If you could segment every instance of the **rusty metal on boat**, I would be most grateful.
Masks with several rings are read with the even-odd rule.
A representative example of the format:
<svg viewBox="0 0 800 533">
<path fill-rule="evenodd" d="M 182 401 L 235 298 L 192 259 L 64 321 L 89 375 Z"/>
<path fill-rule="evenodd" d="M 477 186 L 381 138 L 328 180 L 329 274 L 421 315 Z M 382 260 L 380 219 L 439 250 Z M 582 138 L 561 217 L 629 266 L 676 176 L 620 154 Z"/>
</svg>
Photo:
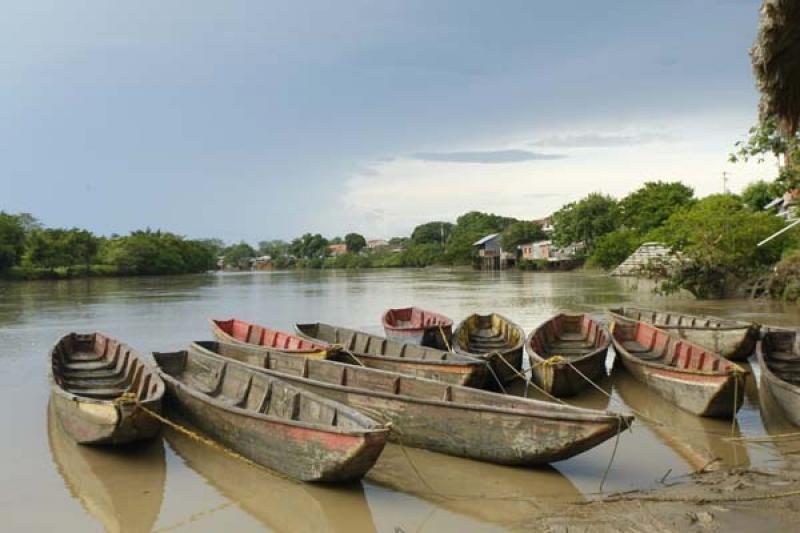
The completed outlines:
<svg viewBox="0 0 800 533">
<path fill-rule="evenodd" d="M 453 348 L 457 353 L 464 354 L 490 363 L 495 374 L 503 384 L 518 378 L 521 368 L 525 335 L 522 328 L 507 318 L 496 313 L 486 315 L 474 314 L 461 321 L 452 336 Z"/>
<path fill-rule="evenodd" d="M 343 482 L 360 479 L 376 461 L 384 446 L 388 430 L 381 424 L 351 408 L 297 387 L 281 379 L 262 373 L 249 366 L 195 350 L 168 353 L 153 353 L 167 387 L 169 400 L 189 422 L 231 450 L 260 465 L 302 481 Z M 284 355 L 301 363 L 307 359 Z"/>
<path fill-rule="evenodd" d="M 64 430 L 76 441 L 83 444 L 122 444 L 155 437 L 160 428 L 160 423 L 139 406 L 155 412 L 159 411 L 164 390 L 164 384 L 156 372 L 145 361 L 144 357 L 130 347 L 101 333 L 82 334 L 71 333 L 61 338 L 51 350 L 50 380 L 53 408 Z"/>
<path fill-rule="evenodd" d="M 669 401 L 686 410 L 700 416 L 732 418 L 741 406 L 745 393 L 745 370 L 717 354 L 687 340 L 645 322 L 631 320 L 610 312 L 613 319 L 611 327 L 612 340 L 619 360 L 629 373 Z"/>
<path fill-rule="evenodd" d="M 574 315 L 559 314 L 550 318 L 530 333 L 525 345 L 530 361 L 532 377 L 536 384 L 549 394 L 559 397 L 573 396 L 590 386 L 590 382 L 598 382 L 606 373 L 606 357 L 611 338 L 605 327 L 586 314 Z"/>
<path fill-rule="evenodd" d="M 482 388 L 487 379 L 488 369 L 484 361 L 458 354 L 427 347 L 401 343 L 376 335 L 322 323 L 296 324 L 296 330 L 300 335 L 318 343 L 323 343 L 340 347 L 339 359 L 353 364 L 436 380 L 448 383 Z"/>
<path fill-rule="evenodd" d="M 188 352 L 247 364 L 274 378 L 280 378 L 294 385 L 343 403 L 391 426 L 390 439 L 406 446 L 418 447 L 456 456 L 509 465 L 538 465 L 566 459 L 598 445 L 629 426 L 633 418 L 608 412 L 501 394 L 410 376 L 326 360 L 299 359 L 280 352 L 210 341 L 192 343 Z"/>
<path fill-rule="evenodd" d="M 382 316 L 382 322 L 386 337 L 394 341 L 419 345 L 440 349 L 449 350 L 452 334 L 453 320 L 443 315 L 416 307 L 406 307 L 404 308 L 389 308 Z"/>
<path fill-rule="evenodd" d="M 762 382 L 786 418 L 794 425 L 800 426 L 800 339 L 796 330 L 783 330 L 773 329 L 764 333 L 763 339 L 759 341 L 756 351 L 759 365 L 761 370 Z"/>
<path fill-rule="evenodd" d="M 326 358 L 334 352 L 325 344 L 311 342 L 307 339 L 288 333 L 276 330 L 234 318 L 227 320 L 210 319 L 209 321 L 213 335 L 218 341 L 231 343 L 260 346 L 295 354 L 310 358 Z"/>
<path fill-rule="evenodd" d="M 701 346 L 730 360 L 739 361 L 745 360 L 752 354 L 759 336 L 759 325 L 748 322 L 725 319 L 709 316 L 699 316 L 669 311 L 664 311 L 626 306 L 610 310 L 611 313 L 631 319 L 648 323 L 684 339 Z"/>
</svg>

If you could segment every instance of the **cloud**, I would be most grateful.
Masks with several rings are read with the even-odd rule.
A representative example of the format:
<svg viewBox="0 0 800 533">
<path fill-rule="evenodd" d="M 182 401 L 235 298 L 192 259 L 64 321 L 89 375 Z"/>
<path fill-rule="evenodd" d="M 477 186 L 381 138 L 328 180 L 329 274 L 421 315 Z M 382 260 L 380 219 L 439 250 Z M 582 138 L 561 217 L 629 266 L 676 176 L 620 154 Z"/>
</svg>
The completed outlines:
<svg viewBox="0 0 800 533">
<path fill-rule="evenodd" d="M 622 134 L 590 133 L 578 134 L 555 135 L 537 140 L 530 143 L 533 146 L 543 146 L 565 148 L 608 147 L 615 147 L 641 145 L 659 142 L 669 142 L 674 140 L 673 136 L 660 132 L 640 132 L 642 133 Z"/>
<path fill-rule="evenodd" d="M 567 156 L 560 154 L 555 154 L 541 153 L 517 149 L 509 149 L 505 150 L 473 151 L 435 152 L 419 152 L 411 155 L 414 160 L 433 162 L 472 163 L 493 164 L 515 163 L 520 162 L 540 160 L 549 160 L 562 159 Z"/>
</svg>

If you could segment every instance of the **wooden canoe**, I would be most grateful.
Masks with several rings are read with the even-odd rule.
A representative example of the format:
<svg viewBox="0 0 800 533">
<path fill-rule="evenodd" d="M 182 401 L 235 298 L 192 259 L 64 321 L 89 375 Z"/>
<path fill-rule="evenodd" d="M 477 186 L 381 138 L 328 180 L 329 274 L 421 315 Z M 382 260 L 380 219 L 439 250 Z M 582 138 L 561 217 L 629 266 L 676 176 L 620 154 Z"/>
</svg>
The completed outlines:
<svg viewBox="0 0 800 533">
<path fill-rule="evenodd" d="M 609 313 L 630 319 L 645 322 L 667 331 L 733 361 L 745 360 L 753 353 L 759 334 L 759 325 L 751 323 L 708 316 L 698 316 L 674 312 L 663 311 L 633 307 L 623 307 L 615 309 L 610 309 Z"/>
<path fill-rule="evenodd" d="M 232 361 L 227 361 L 213 355 L 192 350 L 172 353 L 154 353 L 155 358 L 168 391 L 168 398 L 192 424 L 227 447 L 260 465 L 302 481 L 343 482 L 360 479 L 378 458 L 385 444 L 387 429 L 354 409 L 298 388 L 280 379 L 258 372 L 251 367 Z M 307 359 L 286 355 L 301 363 Z"/>
<path fill-rule="evenodd" d="M 61 427 L 52 401 L 48 404 L 47 421 L 47 431 L 50 453 L 55 466 L 71 496 L 79 502 L 86 512 L 97 520 L 106 532 L 149 533 L 153 531 L 162 506 L 166 476 L 166 466 L 164 446 L 162 439 L 153 439 L 140 445 L 119 447 L 111 451 L 103 447 L 78 445 Z"/>
<path fill-rule="evenodd" d="M 502 383 L 506 383 L 518 377 L 518 373 L 521 369 L 523 350 L 525 335 L 522 328 L 501 315 L 494 313 L 486 315 L 473 314 L 462 321 L 455 330 L 452 337 L 453 347 L 456 352 L 460 353 L 486 361 L 491 361 L 492 369 Z"/>
<path fill-rule="evenodd" d="M 800 340 L 795 330 L 779 330 L 775 329 L 765 333 L 762 340 L 758 343 L 756 351 L 763 382 L 786 418 L 795 425 L 800 426 Z"/>
<path fill-rule="evenodd" d="M 212 342 L 192 343 L 190 352 L 239 361 L 260 369 L 268 375 L 281 378 L 294 385 L 343 403 L 391 426 L 390 439 L 407 446 L 418 447 L 456 456 L 509 465 L 538 465 L 566 459 L 600 444 L 628 427 L 633 418 L 608 412 L 582 408 L 502 394 L 327 360 L 313 360 L 294 358 L 280 352 L 259 350 L 239 345 Z"/>
<path fill-rule="evenodd" d="M 611 331 L 615 351 L 626 370 L 652 390 L 678 406 L 697 415 L 711 417 L 730 418 L 734 416 L 742 404 L 745 393 L 745 370 L 707 349 L 644 322 L 630 320 L 614 315 Z"/>
<path fill-rule="evenodd" d="M 63 428 L 76 441 L 83 444 L 121 444 L 154 437 L 160 429 L 160 423 L 139 407 L 137 403 L 155 412 L 160 411 L 161 401 L 165 390 L 164 384 L 156 372 L 146 364 L 143 356 L 128 346 L 100 333 L 84 334 L 70 333 L 59 340 L 51 350 L 50 384 L 53 406 Z"/>
<path fill-rule="evenodd" d="M 487 366 L 483 361 L 457 354 L 426 347 L 396 342 L 380 336 L 345 328 L 322 323 L 296 324 L 296 330 L 300 335 L 318 343 L 340 346 L 339 359 L 348 363 L 442 381 L 447 383 L 477 387 L 482 387 L 486 381 L 488 372 Z"/>
<path fill-rule="evenodd" d="M 432 347 L 438 349 L 449 350 L 452 334 L 453 320 L 443 315 L 416 307 L 407 307 L 405 308 L 389 308 L 382 316 L 383 327 L 387 338 L 394 341 Z"/>
<path fill-rule="evenodd" d="M 532 370 L 532 376 L 536 384 L 550 394 L 558 397 L 573 396 L 591 385 L 586 379 L 596 382 L 606 375 L 606 358 L 610 341 L 610 337 L 605 327 L 599 324 L 588 315 L 571 315 L 559 314 L 549 319 L 533 331 L 526 340 L 525 347 L 529 357 Z M 558 357 L 562 362 L 553 362 Z"/>
<path fill-rule="evenodd" d="M 301 337 L 237 319 L 222 320 L 210 319 L 209 321 L 213 335 L 218 341 L 230 343 L 261 346 L 310 358 L 326 358 L 333 353 L 326 344 L 315 343 Z"/>
</svg>

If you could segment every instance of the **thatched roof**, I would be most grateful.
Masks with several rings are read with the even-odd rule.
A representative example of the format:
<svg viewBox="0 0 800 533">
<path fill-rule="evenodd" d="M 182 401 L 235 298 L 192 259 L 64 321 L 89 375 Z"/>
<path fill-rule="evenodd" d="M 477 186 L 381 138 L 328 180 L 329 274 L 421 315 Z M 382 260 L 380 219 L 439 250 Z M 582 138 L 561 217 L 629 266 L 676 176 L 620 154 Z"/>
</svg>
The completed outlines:
<svg viewBox="0 0 800 533">
<path fill-rule="evenodd" d="M 752 63 L 758 87 L 762 94 L 760 109 L 762 118 L 777 116 L 786 136 L 793 136 L 797 131 L 800 124 L 800 0 L 764 0 L 760 14 L 758 36 L 751 50 Z"/>
</svg>

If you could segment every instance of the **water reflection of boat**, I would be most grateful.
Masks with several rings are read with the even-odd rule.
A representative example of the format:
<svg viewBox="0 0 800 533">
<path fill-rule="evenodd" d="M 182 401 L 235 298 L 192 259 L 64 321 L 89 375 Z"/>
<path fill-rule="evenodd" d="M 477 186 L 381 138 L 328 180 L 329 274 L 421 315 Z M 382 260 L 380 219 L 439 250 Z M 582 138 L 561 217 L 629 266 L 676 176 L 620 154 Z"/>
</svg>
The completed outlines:
<svg viewBox="0 0 800 533">
<path fill-rule="evenodd" d="M 83 446 L 68 437 L 59 423 L 51 402 L 48 407 L 47 419 L 49 444 L 53 461 L 71 494 L 77 499 L 88 513 L 101 522 L 106 531 L 147 532 L 151 531 L 159 515 L 163 497 L 166 469 L 163 442 L 160 438 L 134 446 L 123 446 L 110 449 Z"/>
<path fill-rule="evenodd" d="M 738 423 L 731 432 L 731 422 L 696 416 L 678 407 L 655 393 L 628 373 L 622 369 L 616 369 L 612 376 L 614 388 L 625 403 L 643 415 L 636 417 L 660 438 L 659 439 L 676 452 L 694 470 L 713 466 L 748 466 L 750 462 L 746 447 L 741 444 L 725 440 L 726 437 L 741 437 Z"/>
<path fill-rule="evenodd" d="M 385 449 L 377 464 L 368 474 L 366 479 L 382 486 L 421 498 L 437 507 L 482 521 L 506 527 L 517 525 L 530 518 L 535 511 L 548 507 L 560 500 L 578 501 L 585 499 L 572 482 L 557 470 L 549 466 L 532 469 L 509 467 L 474 461 L 429 451 L 390 444 Z"/>
<path fill-rule="evenodd" d="M 361 483 L 355 483 L 330 487 L 294 482 L 249 465 L 235 458 L 197 442 L 178 432 L 169 429 L 164 431 L 165 438 L 176 454 L 180 456 L 188 467 L 195 471 L 224 496 L 232 501 L 261 524 L 274 531 L 301 532 L 305 531 L 350 532 L 376 531 Z"/>
<path fill-rule="evenodd" d="M 763 375 L 759 383 L 759 408 L 762 420 L 766 433 L 774 439 L 770 443 L 783 455 L 794 461 L 798 459 L 797 455 L 800 450 L 800 438 L 798 438 L 798 427 L 792 424 L 786 417 L 782 409 L 770 392 L 767 386 Z M 792 437 L 781 437 L 792 434 Z"/>
</svg>

